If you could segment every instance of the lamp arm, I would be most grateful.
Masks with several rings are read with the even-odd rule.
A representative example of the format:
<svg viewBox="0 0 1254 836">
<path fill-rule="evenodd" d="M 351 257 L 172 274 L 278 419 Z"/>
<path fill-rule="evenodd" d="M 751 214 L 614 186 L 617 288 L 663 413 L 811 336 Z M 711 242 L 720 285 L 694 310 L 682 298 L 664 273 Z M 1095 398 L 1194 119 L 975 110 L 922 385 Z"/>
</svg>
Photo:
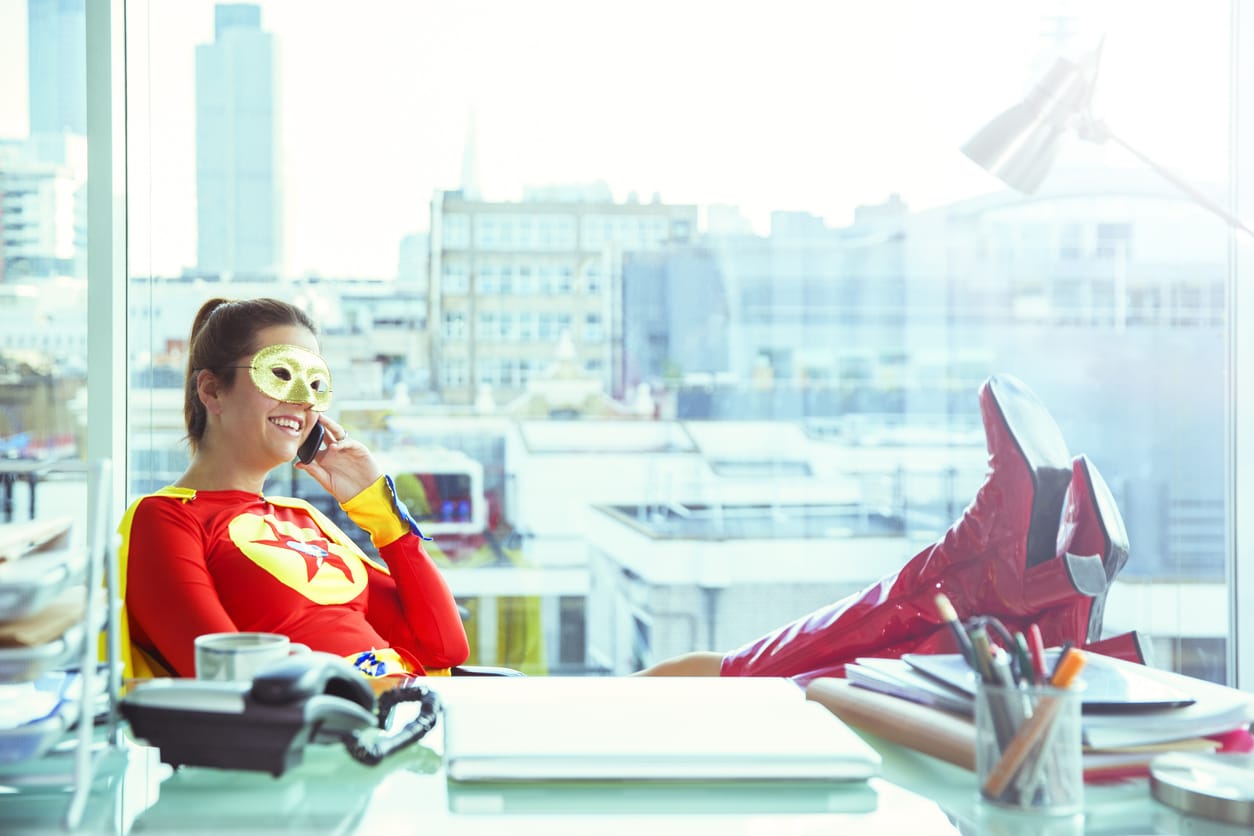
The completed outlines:
<svg viewBox="0 0 1254 836">
<path fill-rule="evenodd" d="M 1233 227 L 1254 237 L 1254 231 L 1236 216 L 1164 166 L 1149 157 L 1109 130 L 1105 123 L 1089 117 L 1078 130 L 1081 137 L 1090 141 L 1099 142 L 1111 140 L 1126 150 L 1143 163 L 1184 192 L 1197 203 L 1222 218 Z"/>
</svg>

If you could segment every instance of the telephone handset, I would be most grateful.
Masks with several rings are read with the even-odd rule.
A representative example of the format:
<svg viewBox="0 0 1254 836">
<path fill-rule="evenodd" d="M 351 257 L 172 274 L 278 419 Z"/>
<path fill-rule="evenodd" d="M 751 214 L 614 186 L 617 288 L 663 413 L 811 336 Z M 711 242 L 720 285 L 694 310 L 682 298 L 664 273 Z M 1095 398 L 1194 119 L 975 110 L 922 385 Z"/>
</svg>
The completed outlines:
<svg viewBox="0 0 1254 836">
<path fill-rule="evenodd" d="M 297 460 L 303 464 L 310 464 L 318 452 L 321 446 L 325 431 L 321 421 L 317 420 L 306 438 L 299 447 L 297 453 Z"/>
<path fill-rule="evenodd" d="M 161 760 L 173 766 L 188 765 L 267 771 L 277 776 L 301 762 L 305 744 L 343 742 L 354 759 L 374 765 L 391 753 L 422 738 L 434 725 L 439 705 L 436 696 L 423 686 L 406 686 L 385 692 L 378 700 L 363 674 L 338 656 L 317 652 L 293 656 L 264 668 L 251 682 L 220 682 L 189 679 L 155 679 L 139 684 L 118 705 L 137 737 L 160 749 Z M 405 701 L 421 701 L 420 715 L 397 731 L 388 728 L 393 706 Z"/>
</svg>

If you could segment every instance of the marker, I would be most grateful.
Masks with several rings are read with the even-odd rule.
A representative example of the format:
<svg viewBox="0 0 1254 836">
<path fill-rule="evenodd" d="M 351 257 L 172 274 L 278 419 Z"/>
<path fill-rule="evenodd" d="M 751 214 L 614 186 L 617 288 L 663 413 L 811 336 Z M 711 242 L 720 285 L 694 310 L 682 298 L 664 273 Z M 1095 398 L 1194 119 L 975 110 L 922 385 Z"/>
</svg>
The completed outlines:
<svg viewBox="0 0 1254 836">
<path fill-rule="evenodd" d="M 1039 627 L 1035 622 L 1028 627 L 1027 641 L 1033 668 L 1036 683 L 1045 684 L 1047 677 L 1045 666 L 1045 654 L 1043 641 Z"/>
<path fill-rule="evenodd" d="M 1073 683 L 1081 669 L 1085 666 L 1087 659 L 1084 653 L 1074 647 L 1070 647 L 1064 652 L 1057 665 L 1051 678 L 1050 684 L 1057 688 L 1068 688 Z"/>
<path fill-rule="evenodd" d="M 1064 658 L 1068 655 L 1068 653 L 1074 646 L 1074 641 L 1068 640 L 1062 644 L 1058 657 L 1055 662 L 1054 666 L 1049 675 L 1047 681 L 1051 682 L 1058 671 Z"/>
<path fill-rule="evenodd" d="M 956 611 L 948 597 L 943 593 L 938 593 L 935 599 L 937 607 L 943 621 L 945 621 L 954 636 L 960 652 L 969 666 L 974 670 L 979 670 L 970 638 L 959 621 Z"/>
</svg>

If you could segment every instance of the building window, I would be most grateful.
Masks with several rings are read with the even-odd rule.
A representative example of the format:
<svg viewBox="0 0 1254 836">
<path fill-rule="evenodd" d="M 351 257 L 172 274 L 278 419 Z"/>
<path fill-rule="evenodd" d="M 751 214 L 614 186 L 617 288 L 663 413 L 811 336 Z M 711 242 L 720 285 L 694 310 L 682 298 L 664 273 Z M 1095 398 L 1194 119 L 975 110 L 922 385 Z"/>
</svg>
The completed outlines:
<svg viewBox="0 0 1254 836">
<path fill-rule="evenodd" d="M 466 334 L 465 315 L 459 311 L 446 311 L 443 316 L 443 322 L 442 335 L 445 340 L 465 340 Z"/>
<path fill-rule="evenodd" d="M 1097 230 L 1096 257 L 1104 259 L 1112 259 L 1118 257 L 1128 257 L 1131 238 L 1131 226 L 1126 223 L 1098 223 Z"/>
<path fill-rule="evenodd" d="M 589 313 L 585 315 L 583 333 L 583 338 L 585 342 L 594 343 L 603 341 L 604 336 L 602 325 L 602 316 L 598 313 Z"/>
</svg>

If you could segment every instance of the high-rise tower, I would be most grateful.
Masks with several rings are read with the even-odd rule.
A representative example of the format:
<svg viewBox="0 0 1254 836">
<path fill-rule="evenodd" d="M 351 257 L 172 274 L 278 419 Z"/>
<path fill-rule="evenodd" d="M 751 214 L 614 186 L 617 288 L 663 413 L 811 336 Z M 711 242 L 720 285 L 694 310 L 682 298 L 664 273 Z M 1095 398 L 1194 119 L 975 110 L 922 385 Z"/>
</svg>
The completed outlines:
<svg viewBox="0 0 1254 836">
<path fill-rule="evenodd" d="M 70 133 L 86 135 L 85 16 L 85 0 L 28 0 L 28 38 L 29 132 L 32 136 Z"/>
<path fill-rule="evenodd" d="M 199 271 L 248 276 L 272 276 L 281 273 L 283 224 L 277 109 L 276 50 L 273 35 L 262 30 L 260 8 L 252 4 L 225 4 L 215 7 L 215 42 L 196 46 L 196 167 Z"/>
</svg>

